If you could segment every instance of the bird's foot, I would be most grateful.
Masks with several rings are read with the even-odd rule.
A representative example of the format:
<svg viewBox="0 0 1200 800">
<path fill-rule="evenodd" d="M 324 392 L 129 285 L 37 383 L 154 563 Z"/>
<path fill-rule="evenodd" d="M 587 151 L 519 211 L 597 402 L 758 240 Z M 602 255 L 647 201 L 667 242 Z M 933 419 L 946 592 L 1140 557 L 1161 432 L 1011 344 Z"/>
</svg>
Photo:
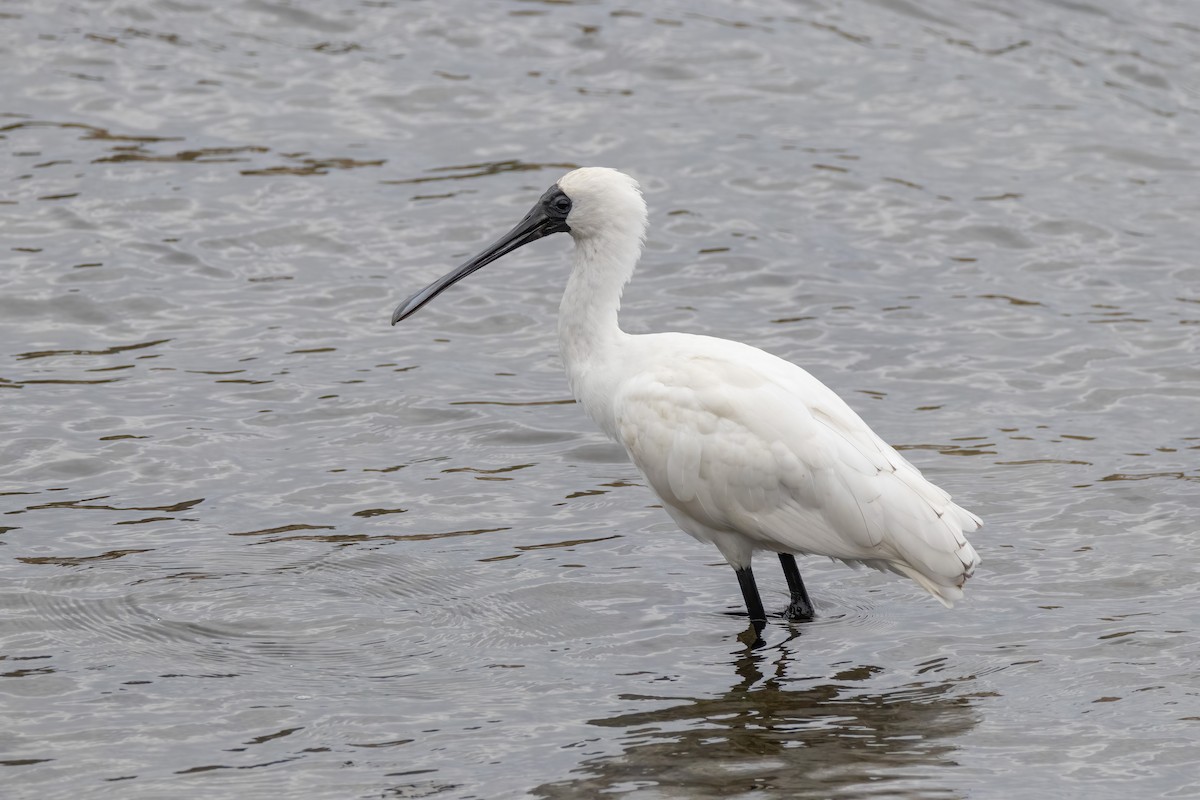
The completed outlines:
<svg viewBox="0 0 1200 800">
<path fill-rule="evenodd" d="M 737 639 L 747 646 L 751 650 L 758 649 L 765 646 L 766 642 L 761 635 L 766 626 L 765 621 L 753 620 L 746 630 L 737 636 Z"/>
<path fill-rule="evenodd" d="M 793 599 L 792 601 L 782 614 L 783 618 L 789 621 L 798 622 L 811 622 L 815 617 L 815 611 L 811 603 L 803 600 Z"/>
<path fill-rule="evenodd" d="M 747 627 L 737 638 L 752 649 L 756 649 L 765 645 L 762 634 L 766 627 L 767 623 L 765 619 L 749 619 L 749 614 L 745 611 L 722 611 L 724 615 L 745 619 L 749 623 Z"/>
</svg>

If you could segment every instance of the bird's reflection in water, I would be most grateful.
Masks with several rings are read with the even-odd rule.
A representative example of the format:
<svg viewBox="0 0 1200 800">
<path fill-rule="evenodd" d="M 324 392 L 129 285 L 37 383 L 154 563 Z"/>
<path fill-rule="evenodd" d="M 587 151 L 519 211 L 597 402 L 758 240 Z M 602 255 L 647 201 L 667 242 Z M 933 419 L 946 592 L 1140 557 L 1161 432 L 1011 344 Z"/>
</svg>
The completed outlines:
<svg viewBox="0 0 1200 800">
<path fill-rule="evenodd" d="M 954 684 L 922 681 L 888 689 L 870 688 L 871 678 L 884 670 L 871 665 L 848 666 L 826 679 L 783 679 L 787 660 L 801 665 L 804 654 L 775 650 L 748 649 L 734 664 L 740 682 L 719 697 L 689 699 L 661 708 L 661 703 L 676 698 L 641 696 L 627 698 L 655 704 L 656 709 L 590 721 L 596 726 L 625 728 L 622 754 L 587 758 L 576 768 L 577 778 L 543 785 L 531 793 L 542 798 L 596 797 L 605 794 L 652 798 L 809 798 L 854 797 L 955 798 L 964 796 L 946 767 L 954 766 L 955 741 L 976 724 L 978 714 Z"/>
</svg>

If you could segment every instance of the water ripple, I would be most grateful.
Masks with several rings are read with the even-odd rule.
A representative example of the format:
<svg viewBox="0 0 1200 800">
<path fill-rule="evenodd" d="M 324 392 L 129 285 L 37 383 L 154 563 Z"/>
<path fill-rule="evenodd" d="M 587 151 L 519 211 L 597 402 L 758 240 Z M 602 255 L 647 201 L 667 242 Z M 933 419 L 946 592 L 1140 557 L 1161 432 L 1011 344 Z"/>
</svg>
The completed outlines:
<svg viewBox="0 0 1200 800">
<path fill-rule="evenodd" d="M 577 4 L 195 3 L 109 9 L 16 3 L 5 18 L 7 91 L 0 127 L 11 175 L 0 198 L 7 257 L 0 278 L 0 689 L 4 694 L 3 786 L 48 800 L 97 794 L 228 797 L 763 796 L 1169 796 L 1188 792 L 1197 769 L 1191 689 L 1197 656 L 1196 476 L 1200 274 L 1195 259 L 1198 28 L 1188 1 L 982 4 L 697 2 L 680 9 Z M 555 321 L 569 243 L 540 242 L 449 291 L 410 328 L 386 325 L 395 302 L 490 241 L 575 163 L 623 167 L 641 180 L 652 212 L 644 263 L 622 301 L 628 331 L 679 330 L 738 338 L 799 362 L 845 397 L 887 439 L 988 523 L 973 539 L 985 561 L 952 613 L 896 578 L 807 558 L 800 564 L 821 616 L 803 626 L 772 619 L 763 648 L 747 649 L 736 581 L 714 553 L 675 530 L 620 448 L 604 440 L 571 399 L 558 362 Z M 760 556 L 757 572 L 770 610 L 788 602 L 780 571 Z"/>
</svg>

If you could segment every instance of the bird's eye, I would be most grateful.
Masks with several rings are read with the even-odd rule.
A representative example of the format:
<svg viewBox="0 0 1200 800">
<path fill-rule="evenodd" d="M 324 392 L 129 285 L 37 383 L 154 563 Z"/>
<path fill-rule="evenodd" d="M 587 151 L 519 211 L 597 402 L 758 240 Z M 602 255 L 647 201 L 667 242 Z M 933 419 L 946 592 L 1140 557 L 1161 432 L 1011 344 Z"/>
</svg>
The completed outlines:
<svg viewBox="0 0 1200 800">
<path fill-rule="evenodd" d="M 551 205 L 554 211 L 565 217 L 570 211 L 572 207 L 572 201 L 564 194 L 560 194 L 552 201 Z"/>
</svg>

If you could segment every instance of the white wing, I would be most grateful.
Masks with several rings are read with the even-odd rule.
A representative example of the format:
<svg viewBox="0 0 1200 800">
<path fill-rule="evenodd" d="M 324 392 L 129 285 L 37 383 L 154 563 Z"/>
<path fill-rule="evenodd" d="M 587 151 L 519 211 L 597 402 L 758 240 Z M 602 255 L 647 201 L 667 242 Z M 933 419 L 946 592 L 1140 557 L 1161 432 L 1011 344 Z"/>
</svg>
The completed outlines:
<svg viewBox="0 0 1200 800">
<path fill-rule="evenodd" d="M 799 367 L 741 343 L 681 334 L 662 334 L 646 337 L 659 355 L 652 366 L 620 384 L 613 407 L 618 437 L 675 519 L 692 535 L 715 542 L 732 562 L 750 557 L 722 544 L 746 535 L 760 549 L 822 555 L 906 574 L 947 605 L 961 596 L 961 586 L 980 560 L 962 533 L 980 527 L 979 519 L 957 505 L 876 434 L 837 395 Z M 678 355 L 664 365 L 662 348 L 669 347 Z"/>
</svg>

